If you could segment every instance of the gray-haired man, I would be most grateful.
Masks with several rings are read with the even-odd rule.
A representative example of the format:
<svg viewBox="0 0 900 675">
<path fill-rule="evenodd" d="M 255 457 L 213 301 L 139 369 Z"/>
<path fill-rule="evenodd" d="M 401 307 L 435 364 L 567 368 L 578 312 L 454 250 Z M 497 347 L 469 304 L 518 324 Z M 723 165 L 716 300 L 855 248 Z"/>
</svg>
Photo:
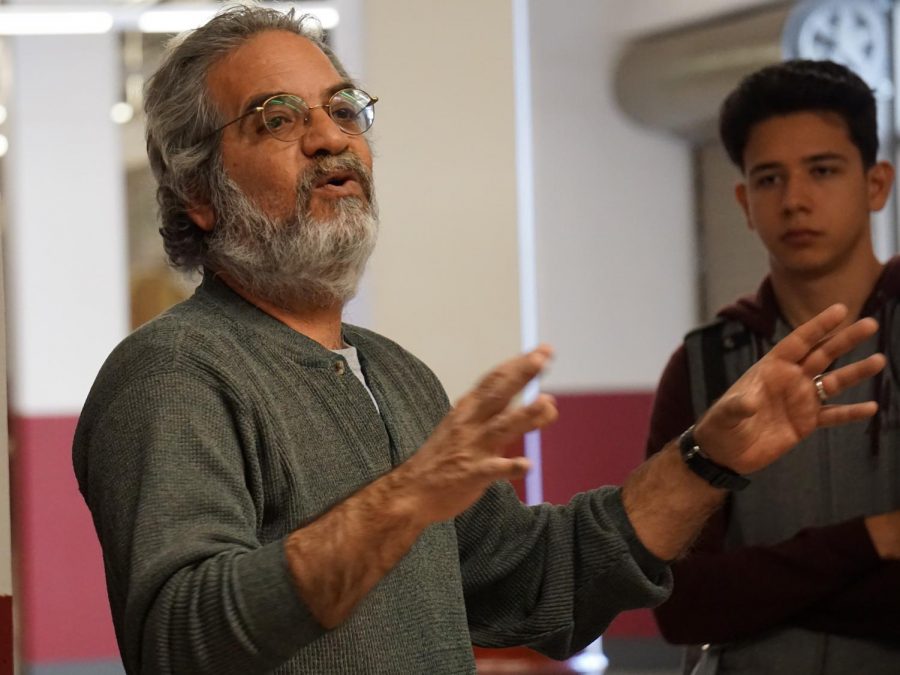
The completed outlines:
<svg viewBox="0 0 900 675">
<path fill-rule="evenodd" d="M 122 656 L 129 673 L 473 673 L 471 642 L 491 646 L 526 644 L 561 658 L 586 645 L 623 609 L 659 603 L 669 592 L 668 561 L 683 549 L 726 493 L 691 471 L 691 466 L 717 485 L 728 485 L 773 460 L 818 426 L 871 416 L 875 405 L 822 406 L 812 379 L 835 358 L 874 331 L 874 321 L 857 323 L 822 341 L 843 319 L 845 310 L 834 306 L 787 338 L 752 370 L 685 436 L 686 463 L 675 442 L 632 475 L 623 488 L 603 488 L 578 496 L 566 507 L 523 507 L 506 481 L 527 471 L 526 459 L 502 457 L 502 448 L 523 433 L 553 421 L 557 410 L 547 395 L 524 407 L 510 404 L 515 394 L 542 369 L 551 352 L 544 346 L 497 367 L 451 409 L 438 380 L 420 361 L 386 338 L 341 322 L 342 307 L 354 290 L 375 239 L 376 219 L 367 131 L 375 100 L 352 83 L 316 35 L 291 18 L 257 7 L 228 11 L 174 45 L 147 90 L 148 149 L 159 186 L 165 245 L 174 264 L 205 270 L 198 293 L 126 339 L 105 363 L 83 411 L 73 448 L 76 472 L 103 547 L 111 606 Z M 827 374 L 823 390 L 831 396 L 881 368 L 879 356 Z"/>
</svg>

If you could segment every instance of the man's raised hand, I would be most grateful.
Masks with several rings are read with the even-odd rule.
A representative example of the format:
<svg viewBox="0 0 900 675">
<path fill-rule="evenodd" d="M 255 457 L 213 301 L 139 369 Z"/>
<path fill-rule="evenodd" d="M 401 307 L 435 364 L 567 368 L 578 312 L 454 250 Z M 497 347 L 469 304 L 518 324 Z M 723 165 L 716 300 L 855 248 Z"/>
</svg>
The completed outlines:
<svg viewBox="0 0 900 675">
<path fill-rule="evenodd" d="M 876 354 L 824 374 L 829 365 L 875 333 L 878 326 L 874 319 L 866 318 L 838 330 L 848 311 L 843 305 L 833 305 L 789 334 L 742 376 L 710 409 L 697 423 L 694 436 L 702 449 L 716 462 L 729 467 L 740 473 L 751 473 L 770 464 L 819 427 L 837 425 L 870 417 L 878 410 L 875 401 L 844 405 L 824 405 L 814 380 L 821 373 L 821 395 L 832 397 L 874 375 L 884 367 L 884 355 Z"/>
<path fill-rule="evenodd" d="M 528 382 L 538 375 L 552 355 L 550 347 L 542 345 L 532 351 L 505 362 L 487 374 L 473 389 L 463 396 L 435 430 L 420 450 L 394 473 L 421 505 L 421 517 L 428 523 L 453 518 L 476 502 L 491 483 L 497 480 L 522 478 L 530 467 L 530 462 L 524 457 L 504 458 L 503 451 L 524 434 L 552 423 L 558 417 L 554 399 L 543 393 L 528 405 L 514 405 L 512 401 Z"/>
</svg>

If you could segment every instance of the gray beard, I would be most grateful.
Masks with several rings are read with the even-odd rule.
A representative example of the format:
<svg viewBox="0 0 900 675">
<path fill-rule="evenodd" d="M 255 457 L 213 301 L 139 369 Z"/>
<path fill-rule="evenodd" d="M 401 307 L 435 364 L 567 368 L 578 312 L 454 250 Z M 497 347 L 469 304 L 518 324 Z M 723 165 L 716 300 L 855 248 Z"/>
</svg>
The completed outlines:
<svg viewBox="0 0 900 675">
<path fill-rule="evenodd" d="M 216 212 L 216 225 L 207 241 L 206 265 L 217 273 L 224 273 L 242 290 L 286 310 L 343 305 L 354 296 L 367 261 L 376 243 L 378 227 L 377 207 L 373 192 L 371 172 L 354 154 L 322 157 L 298 180 L 296 205 L 292 215 L 284 219 L 273 219 L 264 214 L 227 175 L 221 166 L 217 169 L 211 202 Z M 312 191 L 316 181 L 331 172 L 350 169 L 357 173 L 367 199 L 345 197 L 334 201 L 334 216 L 324 220 L 315 219 L 310 212 Z"/>
</svg>

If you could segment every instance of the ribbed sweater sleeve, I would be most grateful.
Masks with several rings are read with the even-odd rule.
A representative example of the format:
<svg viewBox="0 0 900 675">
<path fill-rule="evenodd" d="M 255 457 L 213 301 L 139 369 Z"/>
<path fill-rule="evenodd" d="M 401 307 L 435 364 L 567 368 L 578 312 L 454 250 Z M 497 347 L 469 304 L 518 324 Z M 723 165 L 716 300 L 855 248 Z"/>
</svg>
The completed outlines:
<svg viewBox="0 0 900 675">
<path fill-rule="evenodd" d="M 602 488 L 575 496 L 567 506 L 542 505 L 523 509 L 509 483 L 496 483 L 474 507 L 456 519 L 464 592 L 473 642 L 479 646 L 502 647 L 524 644 L 556 658 L 564 658 L 585 647 L 603 631 L 615 615 L 622 610 L 659 604 L 671 591 L 671 578 L 666 564 L 649 553 L 638 540 L 625 513 L 619 488 Z"/>
<path fill-rule="evenodd" d="M 829 526 L 805 529 L 790 539 L 770 546 L 752 546 L 724 551 L 724 541 L 727 504 L 724 510 L 711 519 L 691 554 L 673 564 L 674 588 L 671 598 L 655 610 L 656 619 L 665 638 L 671 642 L 687 644 L 719 643 L 748 637 L 764 630 L 787 624 L 804 625 L 808 611 L 814 617 L 818 629 L 847 635 L 845 619 L 824 609 L 837 601 L 838 607 L 851 603 L 855 585 L 881 577 L 880 563 L 861 518 Z M 673 354 L 662 375 L 654 404 L 646 455 L 651 456 L 693 422 L 686 352 L 683 345 Z M 893 615 L 884 618 L 896 624 L 896 604 L 894 600 Z M 886 584 L 881 590 L 889 591 L 891 586 Z"/>
<path fill-rule="evenodd" d="M 246 486 L 259 481 L 259 472 L 244 451 L 250 429 L 235 428 L 236 420 L 248 418 L 237 397 L 181 372 L 161 372 L 138 379 L 117 392 L 102 414 L 85 434 L 87 464 L 78 468 L 104 549 L 112 608 L 120 620 L 117 625 L 121 651 L 128 673 L 190 673 L 194 675 L 263 672 L 278 666 L 302 645 L 316 639 L 323 631 L 300 600 L 290 580 L 281 539 L 262 545 L 256 534 L 262 517 Z"/>
</svg>

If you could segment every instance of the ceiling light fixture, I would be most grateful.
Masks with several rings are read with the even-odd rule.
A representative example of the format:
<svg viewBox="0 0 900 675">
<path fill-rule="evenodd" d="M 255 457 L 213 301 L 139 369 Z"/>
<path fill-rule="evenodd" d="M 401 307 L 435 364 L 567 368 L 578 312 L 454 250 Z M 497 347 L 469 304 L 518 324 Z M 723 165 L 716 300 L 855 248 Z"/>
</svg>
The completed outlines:
<svg viewBox="0 0 900 675">
<path fill-rule="evenodd" d="M 0 4 L 0 36 L 31 35 L 101 34 L 114 30 L 150 33 L 177 33 L 201 26 L 222 9 L 222 5 L 211 3 L 167 3 L 150 9 L 138 4 L 81 6 L 30 5 L 26 10 L 25 6 Z M 337 10 L 325 3 L 287 2 L 261 2 L 262 6 L 285 12 L 293 8 L 298 15 L 307 14 L 316 17 L 326 31 L 332 29 L 339 23 L 339 14 Z"/>
<path fill-rule="evenodd" d="M 113 29 L 114 21 L 112 13 L 105 11 L 54 11 L 34 9 L 24 10 L 17 7 L 4 6 L 0 16 L 0 35 L 8 36 L 25 35 L 103 34 Z"/>
</svg>

